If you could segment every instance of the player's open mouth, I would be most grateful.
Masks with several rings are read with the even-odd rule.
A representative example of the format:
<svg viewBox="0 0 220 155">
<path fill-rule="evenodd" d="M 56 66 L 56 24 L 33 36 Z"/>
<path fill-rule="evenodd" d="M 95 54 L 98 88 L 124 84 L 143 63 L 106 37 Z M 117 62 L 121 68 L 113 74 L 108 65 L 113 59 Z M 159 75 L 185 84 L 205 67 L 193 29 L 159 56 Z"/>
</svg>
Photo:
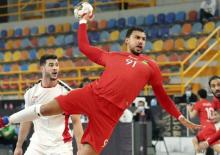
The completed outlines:
<svg viewBox="0 0 220 155">
<path fill-rule="evenodd" d="M 135 46 L 139 49 L 137 50 L 142 50 L 144 48 L 141 46 Z"/>
</svg>

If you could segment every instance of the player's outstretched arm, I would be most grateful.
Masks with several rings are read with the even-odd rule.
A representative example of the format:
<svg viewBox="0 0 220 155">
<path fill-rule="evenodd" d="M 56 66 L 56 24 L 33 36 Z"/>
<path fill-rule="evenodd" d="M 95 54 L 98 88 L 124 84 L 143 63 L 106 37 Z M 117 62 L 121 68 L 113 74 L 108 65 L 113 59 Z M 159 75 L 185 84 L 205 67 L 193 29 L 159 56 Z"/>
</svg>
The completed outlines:
<svg viewBox="0 0 220 155">
<path fill-rule="evenodd" d="M 150 64 L 152 71 L 152 75 L 150 79 L 150 83 L 154 92 L 155 95 L 158 101 L 165 110 L 170 114 L 176 118 L 181 122 L 181 124 L 188 128 L 193 129 L 198 129 L 202 126 L 198 125 L 197 125 L 186 119 L 177 108 L 175 104 L 170 98 L 167 94 L 163 87 L 162 78 L 160 70 L 155 61 Z"/>
<path fill-rule="evenodd" d="M 89 3 L 85 2 L 82 3 L 78 4 L 78 5 L 75 9 L 74 14 L 75 12 L 75 16 L 77 16 L 79 21 L 78 38 L 78 44 L 80 51 L 84 54 L 91 60 L 96 63 L 100 65 L 105 66 L 103 55 L 108 52 L 94 46 L 91 46 L 88 39 L 87 30 L 87 22 L 93 18 L 93 9 L 91 9 L 92 7 Z M 79 14 L 81 15 L 78 15 Z"/>
</svg>

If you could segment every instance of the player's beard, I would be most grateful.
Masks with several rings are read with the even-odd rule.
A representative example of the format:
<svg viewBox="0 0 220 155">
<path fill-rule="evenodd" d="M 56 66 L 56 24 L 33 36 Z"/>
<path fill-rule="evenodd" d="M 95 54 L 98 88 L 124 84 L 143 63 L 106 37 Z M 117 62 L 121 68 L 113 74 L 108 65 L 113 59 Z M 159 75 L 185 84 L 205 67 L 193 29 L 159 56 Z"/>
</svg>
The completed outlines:
<svg viewBox="0 0 220 155">
<path fill-rule="evenodd" d="M 220 101 L 220 91 L 219 90 L 214 93 L 213 91 L 213 95 Z"/>
<path fill-rule="evenodd" d="M 139 55 L 143 52 L 141 51 L 136 51 L 135 49 L 131 49 L 131 53 L 133 53 L 133 54 L 138 56 Z"/>
</svg>

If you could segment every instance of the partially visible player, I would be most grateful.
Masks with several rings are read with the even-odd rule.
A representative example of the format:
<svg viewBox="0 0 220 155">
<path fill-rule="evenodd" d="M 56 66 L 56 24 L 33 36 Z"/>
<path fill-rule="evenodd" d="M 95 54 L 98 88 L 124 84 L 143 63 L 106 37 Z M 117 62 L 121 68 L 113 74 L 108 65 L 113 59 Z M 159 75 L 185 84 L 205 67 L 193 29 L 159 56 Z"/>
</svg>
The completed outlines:
<svg viewBox="0 0 220 155">
<path fill-rule="evenodd" d="M 189 121 L 182 115 L 173 102 L 166 93 L 163 87 L 161 72 L 157 64 L 149 57 L 142 54 L 146 40 L 146 36 L 143 29 L 135 27 L 130 28 L 126 34 L 125 43 L 127 47 L 127 51 L 121 52 L 109 52 L 90 45 L 87 34 L 87 21 L 91 19 L 93 15 L 90 4 L 86 3 L 82 3 L 76 8 L 83 13 L 79 18 L 78 41 L 79 49 L 91 60 L 96 63 L 105 67 L 105 70 L 99 79 L 89 84 L 82 88 L 71 91 L 66 95 L 62 95 L 46 104 L 40 105 L 27 109 L 26 109 L 14 114 L 8 118 L 4 116 L 1 120 L 0 127 L 4 127 L 7 122 L 12 123 L 23 122 L 33 120 L 41 116 L 46 116 L 59 114 L 65 112 L 69 114 L 86 114 L 89 118 L 89 122 L 86 130 L 82 138 L 83 147 L 79 153 L 79 155 L 96 155 L 101 153 L 101 152 L 108 142 L 114 128 L 118 122 L 120 117 L 125 109 L 129 106 L 144 87 L 147 84 L 151 85 L 159 103 L 161 104 L 163 108 L 182 123 L 186 127 L 195 129 L 201 127 Z"/>
<path fill-rule="evenodd" d="M 209 81 L 209 85 L 210 89 L 214 96 L 213 103 L 215 108 L 218 112 L 214 115 L 213 120 L 213 122 L 220 122 L 220 116 L 219 112 L 220 110 L 220 77 L 218 76 L 215 76 L 211 77 Z M 209 147 L 209 146 L 214 144 L 219 141 L 220 137 L 220 130 L 218 130 L 218 131 L 214 133 L 208 137 L 207 137 L 205 141 L 199 143 L 199 150 L 204 150 Z"/>
<path fill-rule="evenodd" d="M 73 124 L 74 134 L 76 139 L 78 150 L 80 146 L 80 141 L 83 134 L 83 131 L 79 115 L 70 115 L 66 113 L 62 114 L 56 115 L 48 117 L 43 117 L 39 119 L 33 121 L 34 127 L 34 132 L 31 138 L 30 143 L 27 149 L 24 154 L 27 155 L 42 155 L 46 154 L 67 155 L 73 155 L 72 140 L 72 135 L 69 128 L 69 118 L 71 117 Z M 62 94 L 65 94 L 72 89 L 61 80 L 58 80 L 59 66 L 58 60 L 56 55 L 45 55 L 40 58 L 40 66 L 42 74 L 42 79 L 40 80 L 27 90 L 24 96 L 25 102 L 25 108 L 27 108 L 39 104 L 43 104 L 52 99 Z M 22 147 L 24 142 L 28 135 L 32 124 L 31 120 L 30 122 L 25 122 L 20 124 L 20 128 L 16 148 L 13 155 L 22 155 L 23 153 Z"/>
<path fill-rule="evenodd" d="M 207 98 L 207 91 L 204 89 L 200 89 L 197 94 L 198 94 L 199 98 L 199 102 L 198 100 L 194 105 L 187 105 L 187 109 L 189 113 L 190 118 L 194 118 L 198 115 L 199 116 L 200 124 L 202 125 L 206 125 L 207 123 L 211 123 L 212 117 L 214 112 L 214 108 L 212 102 L 208 101 Z"/>
<path fill-rule="evenodd" d="M 203 126 L 214 126 L 214 123 L 211 121 L 213 117 L 214 113 L 214 108 L 212 102 L 208 101 L 207 98 L 207 91 L 204 89 L 200 89 L 197 94 L 198 94 L 199 98 L 199 102 L 198 100 L 194 105 L 188 104 L 187 107 L 188 112 L 191 119 L 196 117 L 197 115 L 199 116 L 200 124 Z M 195 138 L 193 139 L 193 143 L 195 147 L 196 152 L 198 148 L 198 141 L 204 140 L 206 139 L 202 137 L 204 136 L 200 136 L 203 138 Z M 214 155 L 213 149 L 212 148 L 208 148 L 206 151 L 206 154 L 209 155 Z M 197 135 L 202 135 L 204 132 L 200 133 Z M 211 124 L 213 125 L 208 125 Z"/>
</svg>

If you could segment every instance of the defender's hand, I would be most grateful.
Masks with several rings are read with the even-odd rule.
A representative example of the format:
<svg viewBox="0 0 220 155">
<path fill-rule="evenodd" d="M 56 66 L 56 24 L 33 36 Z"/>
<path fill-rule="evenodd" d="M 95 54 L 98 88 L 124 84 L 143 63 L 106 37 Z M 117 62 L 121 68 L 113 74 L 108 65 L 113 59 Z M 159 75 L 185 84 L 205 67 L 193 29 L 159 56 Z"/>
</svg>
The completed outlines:
<svg viewBox="0 0 220 155">
<path fill-rule="evenodd" d="M 179 118 L 179 122 L 180 120 L 181 124 L 190 129 L 195 130 L 201 129 L 201 125 L 198 125 L 193 123 L 187 119 L 183 116 L 181 115 Z"/>
</svg>

